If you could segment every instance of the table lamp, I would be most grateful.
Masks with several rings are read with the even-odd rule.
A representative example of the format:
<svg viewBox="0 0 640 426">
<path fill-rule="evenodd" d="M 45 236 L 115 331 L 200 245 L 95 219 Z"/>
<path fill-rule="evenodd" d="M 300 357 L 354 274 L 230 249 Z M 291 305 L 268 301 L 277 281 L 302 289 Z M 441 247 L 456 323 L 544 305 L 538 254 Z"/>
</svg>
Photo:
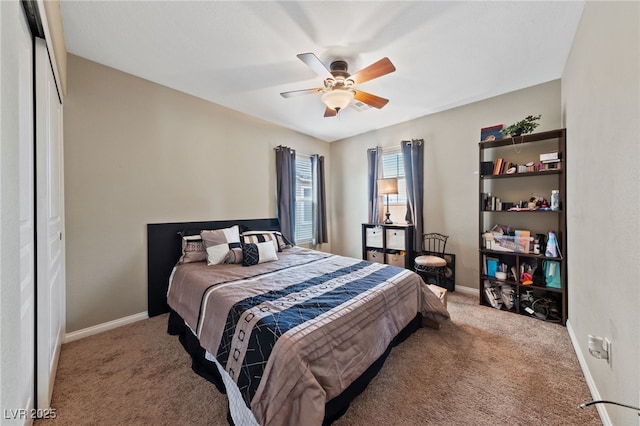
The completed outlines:
<svg viewBox="0 0 640 426">
<path fill-rule="evenodd" d="M 391 224 L 394 222 L 390 219 L 389 204 L 389 194 L 398 194 L 398 182 L 397 178 L 388 178 L 384 179 L 377 179 L 378 193 L 382 195 L 386 195 L 386 212 L 385 214 L 386 218 L 383 224 Z"/>
</svg>

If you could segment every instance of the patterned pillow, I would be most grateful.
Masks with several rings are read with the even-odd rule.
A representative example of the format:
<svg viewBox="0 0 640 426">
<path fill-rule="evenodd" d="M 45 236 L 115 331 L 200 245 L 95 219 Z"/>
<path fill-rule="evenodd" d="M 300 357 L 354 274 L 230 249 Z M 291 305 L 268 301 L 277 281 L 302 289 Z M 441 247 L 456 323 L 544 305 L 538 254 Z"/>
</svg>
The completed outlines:
<svg viewBox="0 0 640 426">
<path fill-rule="evenodd" d="M 281 232 L 277 231 L 274 232 L 274 233 L 278 242 L 279 247 L 279 251 L 292 247 L 292 244 L 285 238 Z"/>
<path fill-rule="evenodd" d="M 209 248 L 221 245 L 226 244 L 228 248 L 228 252 L 223 261 L 216 263 L 218 260 L 215 256 L 208 260 L 209 264 L 228 263 L 242 263 L 242 251 L 240 242 L 239 227 L 236 225 L 229 228 L 214 230 L 203 230 L 200 235 L 201 235 L 205 250 L 209 250 Z M 221 248 L 216 249 L 221 251 Z"/>
<path fill-rule="evenodd" d="M 242 266 L 252 266 L 261 263 L 278 260 L 274 244 L 270 241 L 264 241 L 266 242 L 242 244 L 242 251 L 243 259 Z"/>
<path fill-rule="evenodd" d="M 286 241 L 280 232 L 276 231 L 247 231 L 243 232 L 241 236 L 243 244 L 254 243 L 254 244 L 267 241 L 272 241 L 276 250 L 280 252 L 284 249 L 292 247 Z"/>
<path fill-rule="evenodd" d="M 187 235 L 182 237 L 182 254 L 178 262 L 180 264 L 184 263 L 201 262 L 207 260 L 207 253 L 202 239 L 200 235 Z"/>
</svg>

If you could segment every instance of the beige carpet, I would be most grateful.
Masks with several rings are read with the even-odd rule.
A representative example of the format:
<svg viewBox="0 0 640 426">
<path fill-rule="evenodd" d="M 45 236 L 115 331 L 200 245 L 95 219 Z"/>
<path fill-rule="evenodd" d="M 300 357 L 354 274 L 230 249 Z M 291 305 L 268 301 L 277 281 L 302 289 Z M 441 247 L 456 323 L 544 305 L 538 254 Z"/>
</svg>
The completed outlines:
<svg viewBox="0 0 640 426">
<path fill-rule="evenodd" d="M 591 398 L 565 327 L 479 306 L 476 298 L 458 293 L 449 293 L 449 305 L 452 321 L 440 330 L 421 329 L 392 351 L 384 367 L 363 393 L 354 401 L 346 414 L 334 424 L 344 425 L 601 425 L 594 407 L 582 411 L 576 407 Z M 52 403 L 57 412 L 57 419 L 36 421 L 36 425 L 226 425 L 227 400 L 213 386 L 190 370 L 190 360 L 176 338 L 166 334 L 167 316 L 163 315 L 63 345 Z"/>
</svg>

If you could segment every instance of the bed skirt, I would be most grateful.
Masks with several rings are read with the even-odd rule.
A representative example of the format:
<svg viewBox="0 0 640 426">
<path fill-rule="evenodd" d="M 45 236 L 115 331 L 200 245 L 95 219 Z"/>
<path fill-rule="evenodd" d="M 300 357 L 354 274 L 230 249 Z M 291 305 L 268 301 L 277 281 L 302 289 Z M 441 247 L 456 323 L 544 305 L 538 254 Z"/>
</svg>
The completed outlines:
<svg viewBox="0 0 640 426">
<path fill-rule="evenodd" d="M 402 342 L 421 326 L 422 315 L 418 313 L 414 319 L 406 326 L 400 332 L 391 342 L 385 351 L 368 369 L 340 394 L 326 403 L 323 425 L 330 425 L 347 411 L 351 401 L 362 392 L 381 369 L 392 348 Z M 192 360 L 192 371 L 214 384 L 221 393 L 227 394 L 219 372 L 214 362 L 205 359 L 205 350 L 201 347 L 197 338 L 186 326 L 184 320 L 175 311 L 171 310 L 168 323 L 168 334 L 179 336 L 179 341 L 190 355 Z M 230 424 L 233 424 L 229 414 L 227 418 Z"/>
</svg>

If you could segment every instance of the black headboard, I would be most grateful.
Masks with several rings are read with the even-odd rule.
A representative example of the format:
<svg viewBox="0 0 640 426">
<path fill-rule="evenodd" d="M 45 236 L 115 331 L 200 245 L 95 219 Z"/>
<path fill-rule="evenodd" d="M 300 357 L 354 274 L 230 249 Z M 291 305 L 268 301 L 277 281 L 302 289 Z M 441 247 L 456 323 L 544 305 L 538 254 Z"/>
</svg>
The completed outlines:
<svg viewBox="0 0 640 426">
<path fill-rule="evenodd" d="M 191 234 L 197 233 L 201 230 L 212 230 L 226 228 L 235 225 L 239 225 L 241 229 L 260 230 L 280 230 L 279 220 L 275 218 L 262 219 L 236 220 L 153 224 L 147 224 L 148 257 L 148 313 L 150 317 L 159 315 L 168 312 L 169 308 L 166 302 L 166 298 L 170 276 L 174 266 L 180 257 L 182 249 L 180 232 Z"/>
</svg>

